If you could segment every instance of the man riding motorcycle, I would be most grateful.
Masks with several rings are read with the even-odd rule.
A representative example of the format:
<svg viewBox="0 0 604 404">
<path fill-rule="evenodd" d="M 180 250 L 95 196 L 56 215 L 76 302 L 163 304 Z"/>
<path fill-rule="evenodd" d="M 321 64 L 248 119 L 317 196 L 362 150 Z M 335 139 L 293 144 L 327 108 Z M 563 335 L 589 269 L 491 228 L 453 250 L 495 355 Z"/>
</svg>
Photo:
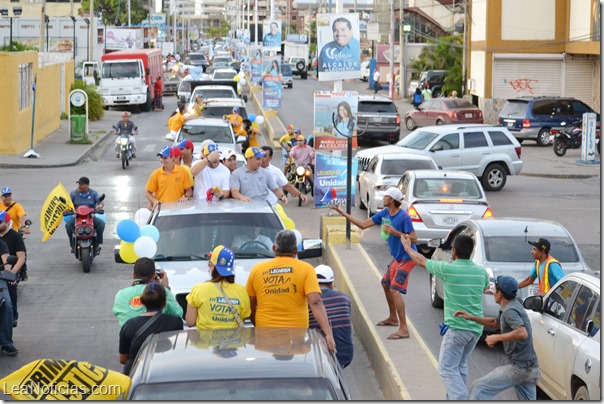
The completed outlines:
<svg viewBox="0 0 604 404">
<path fill-rule="evenodd" d="M 82 177 L 76 182 L 78 185 L 78 189 L 71 192 L 70 196 L 75 209 L 82 205 L 88 206 L 93 209 L 99 205 L 102 205 L 100 199 L 99 194 L 93 189 L 89 188 L 90 180 L 86 177 Z M 105 222 L 95 216 L 93 219 L 94 227 L 96 231 L 97 247 L 96 256 L 100 251 L 100 246 L 103 242 L 103 233 L 105 225 Z M 74 214 L 67 222 L 65 226 L 70 244 L 72 254 L 74 251 L 73 238 L 73 234 L 75 226 L 76 215 Z"/>
<path fill-rule="evenodd" d="M 116 135 L 127 134 L 132 147 L 132 157 L 135 158 L 136 156 L 136 144 L 134 136 L 138 128 L 132 121 L 129 121 L 129 114 L 126 110 L 122 114 L 122 119 L 114 128 L 116 131 Z M 116 142 L 116 146 L 115 150 L 118 158 L 120 158 L 120 149 L 119 138 Z"/>
<path fill-rule="evenodd" d="M 300 133 L 297 137 L 296 146 L 291 148 L 289 155 L 290 161 L 289 165 L 290 169 L 290 175 L 287 180 L 290 180 L 296 167 L 301 166 L 309 167 L 312 173 L 314 172 L 314 150 L 309 146 L 306 143 L 305 137 Z M 313 186 L 313 175 L 311 174 L 309 181 L 312 188 Z"/>
</svg>

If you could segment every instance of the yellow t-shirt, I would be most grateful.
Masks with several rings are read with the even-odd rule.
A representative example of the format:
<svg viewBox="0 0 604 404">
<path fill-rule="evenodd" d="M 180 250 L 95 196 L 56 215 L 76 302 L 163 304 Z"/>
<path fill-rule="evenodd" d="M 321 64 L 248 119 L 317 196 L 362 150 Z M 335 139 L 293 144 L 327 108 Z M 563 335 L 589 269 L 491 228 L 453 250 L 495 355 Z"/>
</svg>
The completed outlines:
<svg viewBox="0 0 604 404">
<path fill-rule="evenodd" d="M 321 293 L 316 274 L 313 267 L 309 264 L 291 257 L 278 257 L 258 264 L 252 268 L 246 287 L 248 295 L 257 299 L 257 307 L 255 317 L 255 327 L 295 327 L 308 328 L 309 322 L 307 295 L 314 292 Z"/>
<path fill-rule="evenodd" d="M 20 217 L 26 214 L 26 212 L 21 204 L 16 202 L 12 202 L 12 208 L 8 212 L 9 215 L 12 221 L 12 228 L 16 231 L 18 231 L 20 227 Z M 0 210 L 6 211 L 10 205 L 8 206 L 1 202 L 0 203 Z"/>
<path fill-rule="evenodd" d="M 185 117 L 179 112 L 178 112 L 168 120 L 168 130 L 178 132 L 185 124 Z"/>
<path fill-rule="evenodd" d="M 198 329 L 236 328 L 238 324 L 235 319 L 216 284 L 208 281 L 195 285 L 187 296 L 187 301 L 189 305 L 197 308 L 197 316 L 196 325 Z M 251 313 L 250 301 L 245 289 L 243 286 L 235 283 L 221 282 L 222 289 L 229 298 L 233 306 L 237 311 L 242 321 L 249 317 Z"/>
<path fill-rule="evenodd" d="M 192 175 L 191 168 L 185 164 L 183 163 L 181 163 L 180 166 L 183 170 L 187 172 L 190 178 L 192 184 L 194 184 L 194 176 Z"/>
<path fill-rule="evenodd" d="M 285 142 L 286 143 L 290 141 L 294 138 L 295 134 L 289 135 L 291 134 L 287 133 L 286 134 L 282 136 L 279 140 L 279 142 L 281 145 Z"/>
<path fill-rule="evenodd" d="M 190 188 L 194 185 L 189 176 L 181 166 L 175 165 L 173 170 L 169 173 L 164 172 L 163 167 L 161 167 L 155 170 L 151 175 L 146 185 L 146 190 L 156 194 L 156 198 L 161 202 L 174 202 L 181 198 L 184 194 L 186 189 Z"/>
<path fill-rule="evenodd" d="M 235 116 L 234 114 L 229 114 L 228 116 L 227 114 L 227 119 L 231 124 L 236 135 L 242 133 L 240 134 L 246 135 L 246 133 L 242 126 L 243 124 L 243 118 L 239 115 Z"/>
</svg>

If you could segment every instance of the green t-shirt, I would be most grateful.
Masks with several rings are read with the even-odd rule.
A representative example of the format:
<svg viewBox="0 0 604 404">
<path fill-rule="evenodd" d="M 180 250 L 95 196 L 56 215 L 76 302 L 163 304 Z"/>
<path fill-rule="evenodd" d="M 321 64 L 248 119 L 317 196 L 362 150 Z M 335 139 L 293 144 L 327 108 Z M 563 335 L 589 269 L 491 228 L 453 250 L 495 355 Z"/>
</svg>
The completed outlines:
<svg viewBox="0 0 604 404">
<path fill-rule="evenodd" d="M 444 318 L 445 322 L 451 329 L 471 331 L 479 335 L 482 334 L 483 326 L 475 322 L 458 317 L 452 316 L 457 310 L 464 310 L 473 316 L 483 317 L 483 311 L 482 298 L 483 292 L 489 285 L 489 276 L 484 268 L 475 264 L 470 260 L 460 259 L 450 262 L 436 261 L 428 259 L 426 262 L 426 269 L 432 274 L 439 278 L 443 281 L 444 297 Z"/>
<path fill-rule="evenodd" d="M 146 308 L 141 303 L 140 298 L 147 284 L 139 284 L 122 289 L 116 294 L 113 309 L 114 315 L 118 318 L 120 330 L 126 321 L 134 317 L 136 317 L 146 312 Z M 176 301 L 170 290 L 166 289 L 167 303 L 163 311 L 166 314 L 172 314 L 182 318 L 183 314 L 183 309 Z"/>
</svg>

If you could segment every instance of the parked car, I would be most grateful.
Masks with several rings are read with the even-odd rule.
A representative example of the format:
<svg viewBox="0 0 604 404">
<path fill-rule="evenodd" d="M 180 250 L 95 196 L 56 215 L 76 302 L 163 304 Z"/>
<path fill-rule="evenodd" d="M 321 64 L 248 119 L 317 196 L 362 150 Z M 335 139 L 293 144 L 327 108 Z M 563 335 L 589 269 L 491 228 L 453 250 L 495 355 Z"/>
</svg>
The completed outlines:
<svg viewBox="0 0 604 404">
<path fill-rule="evenodd" d="M 292 70 L 292 74 L 295 76 L 300 76 L 303 80 L 307 79 L 308 74 L 307 67 L 307 63 L 305 58 L 301 57 L 291 57 L 287 59 L 286 58 L 285 63 L 289 64 L 293 67 Z"/>
<path fill-rule="evenodd" d="M 417 127 L 424 126 L 448 124 L 483 123 L 483 115 L 480 109 L 466 100 L 458 98 L 439 98 L 425 101 L 416 108 L 408 111 L 405 115 L 405 123 L 408 130 L 413 130 Z"/>
<path fill-rule="evenodd" d="M 130 373 L 132 384 L 127 396 L 128 400 L 227 400 L 231 401 L 250 400 L 258 401 L 281 400 L 308 400 L 313 401 L 336 400 L 352 400 L 345 375 L 334 355 L 329 353 L 321 333 L 314 329 L 284 328 L 247 328 L 171 331 L 150 335 L 142 346 Z"/>
<path fill-rule="evenodd" d="M 385 140 L 392 144 L 396 142 L 400 139 L 400 116 L 394 102 L 389 98 L 381 96 L 359 96 L 357 119 L 358 131 L 359 140 Z"/>
<path fill-rule="evenodd" d="M 367 59 L 362 62 L 361 63 L 360 67 L 361 71 L 361 80 L 367 82 L 369 78 L 370 70 L 370 63 L 369 59 Z"/>
<path fill-rule="evenodd" d="M 163 95 L 172 94 L 177 94 L 178 88 L 181 80 L 177 74 L 172 72 L 163 72 L 163 84 L 164 88 Z"/>
<path fill-rule="evenodd" d="M 480 183 L 474 175 L 465 171 L 441 170 L 415 170 L 404 173 L 396 186 L 403 193 L 403 200 L 401 206 L 410 216 L 418 238 L 417 247 L 423 253 L 430 256 L 434 249 L 428 246 L 428 241 L 435 238 L 445 238 L 450 230 L 457 224 L 469 219 L 476 219 L 493 217 L 493 213 L 489 206 L 486 196 Z"/>
<path fill-rule="evenodd" d="M 421 128 L 414 131 L 394 145 L 370 148 L 357 152 L 356 156 L 359 161 L 359 169 L 365 169 L 371 158 L 378 153 L 408 153 L 429 155 L 441 169 L 469 171 L 478 177 L 486 191 L 499 191 L 504 187 L 508 175 L 517 175 L 522 171 L 521 147 L 517 140 L 504 128 L 495 126 L 472 124 L 464 125 L 440 125 Z"/>
<path fill-rule="evenodd" d="M 448 76 L 449 72 L 446 70 L 429 70 L 421 72 L 420 77 L 419 76 L 420 89 L 425 89 L 428 82 L 434 98 L 439 97 L 442 93 L 442 86 L 443 88 L 445 78 Z"/>
<path fill-rule="evenodd" d="M 438 169 L 437 165 L 430 157 L 426 156 L 396 153 L 387 153 L 375 155 L 369 164 L 368 169 L 359 174 L 357 192 L 359 196 L 360 209 L 367 209 L 368 218 L 383 208 L 383 198 L 385 193 L 388 188 L 396 186 L 399 180 L 408 170 L 425 169 Z"/>
<path fill-rule="evenodd" d="M 452 229 L 444 241 L 440 239 L 435 239 L 431 243 L 432 248 L 438 245 L 431 258 L 440 261 L 450 261 L 452 242 L 457 235 L 466 235 L 472 237 L 474 241 L 474 250 L 470 258 L 475 264 L 485 267 L 491 279 L 490 287 L 483 294 L 483 308 L 485 317 L 497 317 L 500 308 L 493 298 L 495 278 L 500 275 L 509 275 L 521 281 L 528 276 L 535 262 L 531 255 L 531 247 L 527 241 L 542 237 L 548 239 L 551 244 L 551 255 L 557 259 L 566 273 L 577 272 L 585 272 L 592 273 L 583 258 L 575 241 L 566 228 L 556 222 L 541 219 L 523 218 L 492 218 L 488 219 L 473 219 L 462 222 Z M 443 283 L 431 274 L 430 279 L 430 299 L 433 307 L 443 307 Z M 526 297 L 539 293 L 537 279 L 534 284 L 518 291 L 517 299 L 522 302 Z"/>
<path fill-rule="evenodd" d="M 568 125 L 577 120 L 581 120 L 584 113 L 595 113 L 594 110 L 581 101 L 570 97 L 549 97 L 543 96 L 539 97 L 527 96 L 508 100 L 499 114 L 499 125 L 505 127 L 521 142 L 526 139 L 535 141 L 540 146 L 547 146 L 554 140 L 550 138 L 550 129 L 563 129 L 562 121 Z M 597 122 L 600 122 L 600 115 L 597 113 Z"/>
<path fill-rule="evenodd" d="M 292 65 L 286 63 L 282 63 L 284 64 L 281 64 L 281 69 L 282 85 L 292 89 L 293 86 L 293 80 Z"/>
<path fill-rule="evenodd" d="M 237 77 L 237 73 L 234 69 L 228 68 L 230 69 L 216 69 L 212 72 L 211 79 L 212 80 L 228 80 L 233 79 L 236 75 Z"/>
<path fill-rule="evenodd" d="M 530 296 L 524 302 L 524 306 L 527 310 L 532 329 L 533 345 L 538 358 L 541 375 L 538 385 L 552 400 L 601 400 L 601 360 L 600 337 L 601 320 L 600 279 L 592 275 L 580 273 L 570 273 L 565 276 L 544 296 Z"/>
</svg>

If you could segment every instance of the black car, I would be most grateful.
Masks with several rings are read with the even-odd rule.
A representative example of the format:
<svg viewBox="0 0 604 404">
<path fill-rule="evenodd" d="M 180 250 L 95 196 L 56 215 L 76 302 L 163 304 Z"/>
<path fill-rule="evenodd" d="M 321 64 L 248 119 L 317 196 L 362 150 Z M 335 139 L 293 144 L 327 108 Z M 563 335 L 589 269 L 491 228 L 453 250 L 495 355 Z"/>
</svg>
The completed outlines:
<svg viewBox="0 0 604 404">
<path fill-rule="evenodd" d="M 392 144 L 398 142 L 400 138 L 400 127 L 401 119 L 395 104 L 390 98 L 378 96 L 359 96 L 357 119 L 358 132 L 359 140 L 385 140 Z"/>
<path fill-rule="evenodd" d="M 442 93 L 442 86 L 443 88 L 445 78 L 448 76 L 449 72 L 448 70 L 428 70 L 421 73 L 419 79 L 419 86 L 421 90 L 425 89 L 428 83 L 432 92 L 432 97 L 435 98 L 439 97 Z"/>
<path fill-rule="evenodd" d="M 351 399 L 344 373 L 334 355 L 328 352 L 324 338 L 316 329 L 257 327 L 228 329 L 171 331 L 150 336 L 141 347 L 130 373 L 132 384 L 127 398 L 131 400 L 227 400 L 231 401 L 248 400 L 347 400 Z"/>
<path fill-rule="evenodd" d="M 201 53 L 189 53 L 187 56 L 189 64 L 195 66 L 202 66 L 204 73 L 207 68 L 209 64 L 208 58 L 207 58 L 205 54 Z"/>
</svg>

